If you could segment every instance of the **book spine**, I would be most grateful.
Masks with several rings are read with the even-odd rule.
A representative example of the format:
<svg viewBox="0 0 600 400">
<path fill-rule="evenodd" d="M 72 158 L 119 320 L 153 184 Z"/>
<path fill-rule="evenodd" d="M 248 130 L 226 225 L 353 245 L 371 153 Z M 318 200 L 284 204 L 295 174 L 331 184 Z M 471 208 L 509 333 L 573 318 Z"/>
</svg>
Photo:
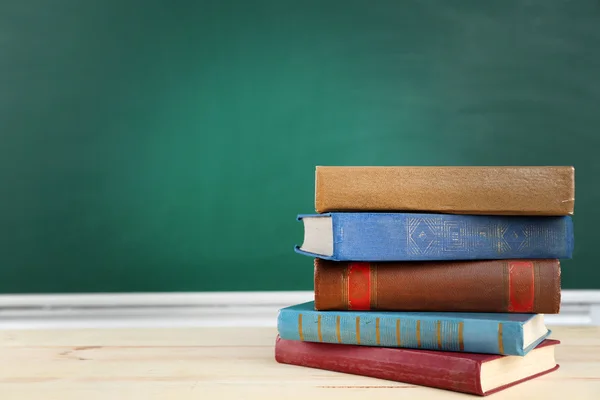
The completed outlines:
<svg viewBox="0 0 600 400">
<path fill-rule="evenodd" d="M 279 334 L 283 339 L 337 344 L 391 347 L 505 355 L 523 355 L 523 336 L 522 325 L 517 322 L 502 322 L 480 319 L 461 319 L 442 318 L 438 319 L 422 318 L 422 314 L 411 317 L 398 318 L 369 312 L 320 312 L 316 311 L 302 312 L 283 308 L 279 313 L 277 324 Z"/>
<path fill-rule="evenodd" d="M 572 215 L 574 211 L 574 168 L 569 166 L 544 167 L 366 167 L 317 166 L 315 173 L 315 208 L 318 213 L 337 211 L 405 211 L 432 212 L 456 214 L 517 215 Z"/>
<path fill-rule="evenodd" d="M 557 314 L 560 310 L 561 289 L 559 260 L 530 260 L 524 259 L 463 261 L 372 263 L 366 262 L 337 262 L 314 258 L 314 290 L 315 310 L 375 310 L 398 311 L 532 313 Z"/>
<path fill-rule="evenodd" d="M 334 252 L 333 261 L 413 261 L 499 259 L 556 259 L 571 258 L 573 245 L 572 217 L 513 217 L 404 213 L 332 213 Z"/>
<path fill-rule="evenodd" d="M 483 395 L 480 383 L 481 362 L 466 358 L 448 357 L 441 353 L 435 354 L 425 351 L 417 352 L 413 351 L 400 354 L 392 349 L 375 349 L 357 346 L 343 346 L 332 344 L 321 344 L 286 340 L 277 336 L 275 348 L 275 358 L 277 362 L 287 364 L 371 377 L 415 385 L 432 387 L 466 393 Z"/>
</svg>

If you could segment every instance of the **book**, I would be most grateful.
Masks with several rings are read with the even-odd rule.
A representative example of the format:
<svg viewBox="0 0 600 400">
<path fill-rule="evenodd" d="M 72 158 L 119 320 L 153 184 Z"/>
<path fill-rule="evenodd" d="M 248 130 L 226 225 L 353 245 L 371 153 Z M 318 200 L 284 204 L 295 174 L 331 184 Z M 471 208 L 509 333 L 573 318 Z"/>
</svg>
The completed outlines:
<svg viewBox="0 0 600 400">
<path fill-rule="evenodd" d="M 301 254 L 336 261 L 418 261 L 441 260 L 507 259 L 566 259 L 572 257 L 573 245 L 573 235 L 572 216 L 545 217 L 533 216 L 500 216 L 367 212 L 362 213 L 336 212 L 330 213 L 296 216 L 304 225 L 304 238 L 301 246 L 295 246 L 295 251 Z"/>
<path fill-rule="evenodd" d="M 316 310 L 364 310 L 419 311 L 530 313 L 557 314 L 560 310 L 561 295 L 560 262 L 556 259 L 530 259 L 451 261 L 395 262 L 376 263 L 372 262 L 339 262 L 314 258 L 314 301 Z"/>
<path fill-rule="evenodd" d="M 316 343 L 287 340 L 277 336 L 275 347 L 275 360 L 279 363 L 376 378 L 476 395 L 485 396 L 557 370 L 560 366 L 556 363 L 554 350 L 559 341 L 555 340 L 546 340 L 524 357 L 434 351 L 332 344 L 326 343 Z"/>
<path fill-rule="evenodd" d="M 278 334 L 284 339 L 290 340 L 371 346 L 392 347 L 462 352 L 523 356 L 543 340 L 552 332 L 545 326 L 543 314 L 507 313 L 471 313 L 425 312 L 359 311 L 319 311 L 314 309 L 314 300 L 280 309 L 277 320 Z"/>
<path fill-rule="evenodd" d="M 315 173 L 315 208 L 318 213 L 338 211 L 413 211 L 460 214 L 543 215 L 572 215 L 574 211 L 574 168 L 570 166 L 484 166 L 478 167 L 460 166 L 421 167 L 393 166 L 384 167 L 368 166 L 317 166 Z"/>
</svg>

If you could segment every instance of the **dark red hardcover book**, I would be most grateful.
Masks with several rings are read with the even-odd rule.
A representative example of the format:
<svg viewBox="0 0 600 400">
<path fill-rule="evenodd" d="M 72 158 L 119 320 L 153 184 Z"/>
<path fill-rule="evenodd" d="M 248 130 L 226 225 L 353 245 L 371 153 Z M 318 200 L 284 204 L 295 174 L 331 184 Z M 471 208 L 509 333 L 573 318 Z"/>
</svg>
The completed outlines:
<svg viewBox="0 0 600 400">
<path fill-rule="evenodd" d="M 280 363 L 364 376 L 453 391 L 485 396 L 548 373 L 559 368 L 554 356 L 554 348 L 560 341 L 547 339 L 524 357 L 422 350 L 362 346 L 285 340 L 277 336 L 275 348 L 275 360 Z"/>
</svg>

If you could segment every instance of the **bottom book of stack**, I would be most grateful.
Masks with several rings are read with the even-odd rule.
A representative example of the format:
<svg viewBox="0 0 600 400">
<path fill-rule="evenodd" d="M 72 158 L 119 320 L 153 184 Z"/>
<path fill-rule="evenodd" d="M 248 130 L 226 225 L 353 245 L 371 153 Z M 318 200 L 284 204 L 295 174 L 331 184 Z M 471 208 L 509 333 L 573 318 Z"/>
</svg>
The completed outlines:
<svg viewBox="0 0 600 400">
<path fill-rule="evenodd" d="M 340 372 L 484 396 L 551 372 L 559 368 L 555 360 L 554 349 L 561 342 L 548 338 L 551 332 L 544 325 L 542 315 L 530 314 L 442 313 L 365 312 L 353 311 L 315 311 L 312 302 L 281 309 L 278 318 L 278 333 L 275 349 L 275 360 L 280 363 Z"/>
</svg>

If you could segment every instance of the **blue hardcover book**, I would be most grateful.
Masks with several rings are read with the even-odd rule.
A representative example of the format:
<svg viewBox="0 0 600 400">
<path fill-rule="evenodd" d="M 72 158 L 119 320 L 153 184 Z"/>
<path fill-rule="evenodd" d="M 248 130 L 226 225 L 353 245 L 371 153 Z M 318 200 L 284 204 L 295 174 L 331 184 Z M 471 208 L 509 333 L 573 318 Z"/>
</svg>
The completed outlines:
<svg viewBox="0 0 600 400">
<path fill-rule="evenodd" d="M 432 350 L 507 355 L 524 356 L 552 333 L 544 325 L 543 314 L 419 312 L 343 311 L 315 311 L 313 301 L 280 309 L 277 324 L 279 336 L 283 339 L 301 341 Z"/>
<path fill-rule="evenodd" d="M 546 216 L 542 217 L 465 215 L 409 213 L 361 213 L 337 212 L 311 215 L 300 215 L 296 218 L 304 223 L 304 240 L 302 246 L 295 246 L 295 251 L 308 256 L 337 261 L 417 261 L 440 260 L 508 259 L 566 259 L 572 257 L 574 237 L 571 216 Z"/>
</svg>

